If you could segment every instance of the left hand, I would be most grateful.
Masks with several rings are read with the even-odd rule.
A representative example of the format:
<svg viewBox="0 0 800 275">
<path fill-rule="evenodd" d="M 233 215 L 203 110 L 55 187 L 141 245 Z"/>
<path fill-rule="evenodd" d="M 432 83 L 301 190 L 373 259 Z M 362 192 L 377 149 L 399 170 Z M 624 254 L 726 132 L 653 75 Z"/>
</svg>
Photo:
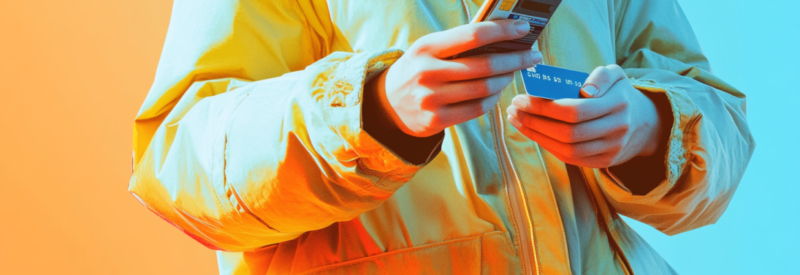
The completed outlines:
<svg viewBox="0 0 800 275">
<path fill-rule="evenodd" d="M 580 93 L 587 98 L 552 100 L 534 97 L 525 94 L 516 96 L 508 110 L 508 121 L 525 135 L 566 163 L 584 167 L 603 168 L 618 165 L 638 156 L 650 156 L 658 150 L 662 120 L 659 117 L 654 102 L 633 86 L 621 67 L 612 64 L 593 70 Z"/>
</svg>

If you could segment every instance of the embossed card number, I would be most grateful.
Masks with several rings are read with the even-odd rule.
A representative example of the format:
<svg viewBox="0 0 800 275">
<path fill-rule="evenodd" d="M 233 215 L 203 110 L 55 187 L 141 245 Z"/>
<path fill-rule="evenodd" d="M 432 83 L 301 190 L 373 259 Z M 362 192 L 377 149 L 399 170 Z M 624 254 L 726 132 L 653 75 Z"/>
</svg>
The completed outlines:
<svg viewBox="0 0 800 275">
<path fill-rule="evenodd" d="M 579 98 L 581 88 L 589 75 L 588 73 L 560 68 L 541 64 L 538 64 L 533 67 L 522 71 L 521 72 L 526 93 L 533 96 L 550 99 L 575 98 Z"/>
</svg>

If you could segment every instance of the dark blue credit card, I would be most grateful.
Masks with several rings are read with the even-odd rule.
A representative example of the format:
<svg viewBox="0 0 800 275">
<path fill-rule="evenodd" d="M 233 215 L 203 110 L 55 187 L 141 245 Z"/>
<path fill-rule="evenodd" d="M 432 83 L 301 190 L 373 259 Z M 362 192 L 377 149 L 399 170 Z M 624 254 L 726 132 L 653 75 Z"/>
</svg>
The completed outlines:
<svg viewBox="0 0 800 275">
<path fill-rule="evenodd" d="M 546 65 L 538 64 L 533 67 L 521 71 L 522 76 L 525 89 L 527 94 L 538 97 L 556 100 L 566 98 L 579 98 L 580 90 L 590 74 L 582 72 L 570 70 Z"/>
</svg>

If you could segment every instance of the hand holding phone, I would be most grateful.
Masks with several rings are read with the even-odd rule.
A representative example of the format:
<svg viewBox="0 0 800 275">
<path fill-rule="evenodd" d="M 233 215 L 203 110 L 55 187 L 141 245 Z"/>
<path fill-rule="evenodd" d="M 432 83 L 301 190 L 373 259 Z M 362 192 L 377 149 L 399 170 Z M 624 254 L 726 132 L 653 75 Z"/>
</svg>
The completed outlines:
<svg viewBox="0 0 800 275">
<path fill-rule="evenodd" d="M 450 126 L 470 120 L 482 115 L 492 109 L 499 99 L 501 91 L 512 81 L 514 72 L 531 67 L 535 64 L 541 62 L 542 56 L 538 51 L 526 50 L 498 53 L 491 53 L 452 59 L 450 57 L 467 50 L 503 41 L 519 39 L 527 35 L 530 29 L 527 23 L 516 20 L 498 20 L 465 25 L 439 32 L 432 33 L 422 37 L 413 43 L 404 55 L 378 77 L 370 82 L 365 89 L 365 96 L 375 96 L 386 116 L 391 118 L 391 123 L 408 135 L 418 137 L 428 137 L 436 134 Z"/>
<path fill-rule="evenodd" d="M 511 19 L 526 22 L 529 26 L 530 30 L 526 36 L 511 40 L 499 41 L 461 53 L 456 57 L 462 57 L 490 53 L 499 53 L 530 49 L 544 29 L 555 11 L 561 2 L 561 0 L 487 0 L 483 4 L 473 19 L 471 24 L 493 20 Z"/>
<path fill-rule="evenodd" d="M 473 119 L 489 111 L 499 99 L 501 91 L 512 81 L 514 72 L 532 67 L 543 59 L 541 53 L 531 48 L 562 0 L 486 0 L 470 24 L 427 35 L 414 42 L 404 56 L 372 82 L 367 91 L 378 98 L 382 108 L 395 126 L 408 135 L 419 137 L 431 136 L 450 126 Z"/>
<path fill-rule="evenodd" d="M 562 0 L 487 0 L 481 7 L 472 22 L 475 23 L 489 20 L 506 19 L 518 20 L 529 24 L 530 30 L 526 36 L 517 39 L 497 42 L 461 53 L 455 57 L 462 57 L 490 53 L 507 52 L 530 49 L 543 31 Z M 532 96 L 550 99 L 573 98 L 578 98 L 581 87 L 589 75 L 583 72 L 575 71 L 544 65 L 538 65 L 522 71 L 523 84 L 527 93 Z"/>
</svg>

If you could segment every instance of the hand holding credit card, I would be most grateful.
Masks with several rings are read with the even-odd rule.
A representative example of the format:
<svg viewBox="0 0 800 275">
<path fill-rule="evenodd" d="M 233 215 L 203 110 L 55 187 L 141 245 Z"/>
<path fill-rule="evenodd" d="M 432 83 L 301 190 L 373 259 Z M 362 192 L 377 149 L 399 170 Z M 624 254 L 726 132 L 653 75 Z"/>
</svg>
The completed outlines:
<svg viewBox="0 0 800 275">
<path fill-rule="evenodd" d="M 507 120 L 523 134 L 566 163 L 579 166 L 599 168 L 617 165 L 638 156 L 648 156 L 654 153 L 662 142 L 651 142 L 668 135 L 670 122 L 669 104 L 664 97 L 660 99 L 662 106 L 666 106 L 666 121 L 662 121 L 653 101 L 633 86 L 622 68 L 614 64 L 596 68 L 591 74 L 540 64 L 520 71 L 527 95 L 517 95 L 507 110 Z M 486 0 L 471 23 L 493 20 L 509 19 L 527 22 L 530 28 L 524 37 L 493 42 L 458 54 L 454 58 L 485 56 L 501 53 L 521 52 L 532 48 L 562 0 Z M 576 100 L 583 93 L 588 99 Z"/>
</svg>

